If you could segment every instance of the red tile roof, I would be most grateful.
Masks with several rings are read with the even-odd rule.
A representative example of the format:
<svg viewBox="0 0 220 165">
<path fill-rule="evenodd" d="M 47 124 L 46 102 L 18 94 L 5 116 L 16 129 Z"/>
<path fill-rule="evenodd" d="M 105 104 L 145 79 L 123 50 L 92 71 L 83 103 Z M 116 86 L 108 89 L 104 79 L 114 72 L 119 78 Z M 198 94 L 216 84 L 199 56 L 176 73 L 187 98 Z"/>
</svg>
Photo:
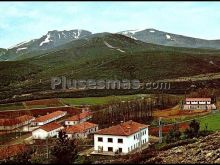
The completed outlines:
<svg viewBox="0 0 220 165">
<path fill-rule="evenodd" d="M 92 123 L 88 122 L 84 122 L 73 126 L 68 127 L 64 130 L 67 134 L 82 133 L 91 128 L 97 127 L 99 125 Z"/>
<path fill-rule="evenodd" d="M 211 98 L 187 98 L 184 100 L 189 101 L 211 101 Z"/>
<path fill-rule="evenodd" d="M 49 114 L 36 118 L 33 122 L 43 122 L 56 117 L 61 115 L 66 112 L 62 111 L 56 111 L 54 112 L 53 112 Z"/>
<path fill-rule="evenodd" d="M 49 132 L 56 129 L 63 127 L 63 126 L 58 123 L 54 122 L 47 124 L 40 127 L 38 128 L 41 129 L 42 129 L 46 131 L 47 132 Z"/>
<path fill-rule="evenodd" d="M 124 136 L 128 136 L 133 134 L 141 130 L 139 129 L 142 128 L 147 128 L 149 125 L 142 124 L 135 122 L 131 120 L 114 126 L 111 126 L 111 127 L 100 130 L 97 132 L 96 133 L 96 134 L 109 135 Z"/>
<path fill-rule="evenodd" d="M 12 126 L 20 123 L 19 120 L 13 119 L 0 119 L 0 126 Z"/>
<path fill-rule="evenodd" d="M 15 119 L 17 119 L 21 122 L 24 122 L 29 121 L 35 118 L 32 116 L 26 115 L 22 115 L 24 116 L 20 116 Z"/>
<path fill-rule="evenodd" d="M 28 121 L 32 119 L 34 119 L 34 117 L 32 116 L 26 115 L 22 115 L 24 116 L 20 116 L 13 119 L 0 119 L 0 126 L 11 126 L 22 123 L 26 121 Z"/>
<path fill-rule="evenodd" d="M 92 115 L 92 112 L 86 111 L 87 112 L 83 112 L 79 114 L 73 116 L 67 119 L 66 121 L 78 121 Z"/>
</svg>

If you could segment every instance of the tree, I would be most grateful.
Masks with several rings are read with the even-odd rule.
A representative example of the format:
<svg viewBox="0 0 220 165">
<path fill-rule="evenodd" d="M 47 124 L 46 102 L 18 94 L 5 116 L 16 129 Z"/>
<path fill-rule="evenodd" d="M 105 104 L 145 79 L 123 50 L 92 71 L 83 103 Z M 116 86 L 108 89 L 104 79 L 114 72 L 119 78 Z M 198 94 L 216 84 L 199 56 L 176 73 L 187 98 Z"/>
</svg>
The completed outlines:
<svg viewBox="0 0 220 165">
<path fill-rule="evenodd" d="M 58 135 L 59 137 L 57 141 L 55 146 L 52 148 L 51 153 L 51 155 L 55 158 L 51 161 L 54 163 L 61 164 L 70 164 L 74 163 L 75 160 L 77 156 L 77 145 L 75 139 L 71 140 L 68 137 L 65 132 L 61 131 L 60 131 Z"/>
<path fill-rule="evenodd" d="M 180 133 L 179 128 L 177 124 L 175 124 L 171 130 L 170 129 L 166 137 L 166 142 L 170 143 L 171 142 L 175 142 L 179 140 L 181 136 L 181 131 Z"/>
<path fill-rule="evenodd" d="M 200 123 L 194 119 L 189 125 L 189 128 L 186 129 L 184 133 L 185 133 L 186 137 L 189 138 L 197 137 L 199 135 Z"/>
</svg>

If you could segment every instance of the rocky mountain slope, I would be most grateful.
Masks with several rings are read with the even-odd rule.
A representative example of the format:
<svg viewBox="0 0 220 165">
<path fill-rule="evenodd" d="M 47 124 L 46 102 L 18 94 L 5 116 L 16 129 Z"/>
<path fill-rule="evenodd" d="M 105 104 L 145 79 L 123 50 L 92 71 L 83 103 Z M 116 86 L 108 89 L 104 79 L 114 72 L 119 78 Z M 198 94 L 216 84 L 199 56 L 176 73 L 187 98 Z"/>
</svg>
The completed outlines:
<svg viewBox="0 0 220 165">
<path fill-rule="evenodd" d="M 211 164 L 216 163 L 220 164 L 220 132 L 216 132 L 216 133 L 209 135 L 209 136 L 198 139 L 198 141 L 194 143 L 186 145 L 187 146 L 180 146 L 172 148 L 168 150 L 159 152 L 157 156 L 146 161 L 145 163 L 150 162 L 154 162 L 154 160 L 159 160 L 161 161 L 157 163 L 173 164 L 186 163 L 209 163 Z"/>
<path fill-rule="evenodd" d="M 147 29 L 143 30 L 130 30 L 119 32 L 119 34 L 122 34 L 137 40 L 143 41 L 144 42 L 156 44 L 168 46 L 182 47 L 195 48 L 209 48 L 220 49 L 220 40 L 207 40 L 190 37 L 175 34 L 161 31 L 154 29 Z"/>
<path fill-rule="evenodd" d="M 65 31 L 61 31 L 53 30 L 55 31 L 50 31 L 45 35 L 38 39 L 34 39 L 30 41 L 23 42 L 9 48 L 8 49 L 4 54 L 0 56 L 0 60 L 15 60 L 19 59 L 28 58 L 42 54 L 51 50 L 61 45 L 63 45 L 70 42 L 74 40 L 77 40 L 90 35 L 93 34 L 90 32 L 85 30 L 81 30 L 77 29 L 76 30 L 72 30 L 68 31 L 64 30 Z"/>
</svg>

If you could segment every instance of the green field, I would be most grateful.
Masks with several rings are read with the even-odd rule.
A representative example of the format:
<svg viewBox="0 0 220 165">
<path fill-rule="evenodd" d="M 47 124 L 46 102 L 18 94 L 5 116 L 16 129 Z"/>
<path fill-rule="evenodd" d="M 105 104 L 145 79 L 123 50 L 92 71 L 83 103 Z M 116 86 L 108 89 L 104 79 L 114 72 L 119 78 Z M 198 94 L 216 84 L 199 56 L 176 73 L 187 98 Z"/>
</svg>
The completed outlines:
<svg viewBox="0 0 220 165">
<path fill-rule="evenodd" d="M 212 114 L 204 118 L 200 118 L 199 120 L 200 122 L 200 126 L 203 131 L 205 128 L 206 123 L 208 126 L 208 130 L 210 130 L 215 131 L 220 130 L 220 112 L 214 114 Z"/>
<path fill-rule="evenodd" d="M 25 108 L 22 103 L 13 103 L 9 104 L 0 104 L 0 111 L 9 110 L 23 109 L 25 109 Z"/>
<path fill-rule="evenodd" d="M 141 98 L 142 96 L 147 97 L 148 95 L 148 97 L 151 95 L 142 94 L 138 94 L 136 95 L 130 95 L 114 96 L 98 97 L 94 97 L 78 98 L 62 98 L 63 103 L 71 105 L 102 105 L 110 103 L 112 101 L 116 100 L 116 101 L 120 100 L 123 101 L 130 100 L 138 98 Z"/>
</svg>

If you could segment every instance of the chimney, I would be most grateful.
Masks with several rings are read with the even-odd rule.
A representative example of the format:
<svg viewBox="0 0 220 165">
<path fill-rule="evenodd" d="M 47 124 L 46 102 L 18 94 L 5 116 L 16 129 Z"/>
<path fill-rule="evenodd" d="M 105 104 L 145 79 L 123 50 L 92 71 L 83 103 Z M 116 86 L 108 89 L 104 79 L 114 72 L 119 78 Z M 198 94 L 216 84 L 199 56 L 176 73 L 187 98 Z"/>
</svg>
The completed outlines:
<svg viewBox="0 0 220 165">
<path fill-rule="evenodd" d="M 132 120 L 130 120 L 130 125 L 132 125 Z"/>
<path fill-rule="evenodd" d="M 123 121 L 120 121 L 120 125 L 122 125 Z"/>
</svg>

